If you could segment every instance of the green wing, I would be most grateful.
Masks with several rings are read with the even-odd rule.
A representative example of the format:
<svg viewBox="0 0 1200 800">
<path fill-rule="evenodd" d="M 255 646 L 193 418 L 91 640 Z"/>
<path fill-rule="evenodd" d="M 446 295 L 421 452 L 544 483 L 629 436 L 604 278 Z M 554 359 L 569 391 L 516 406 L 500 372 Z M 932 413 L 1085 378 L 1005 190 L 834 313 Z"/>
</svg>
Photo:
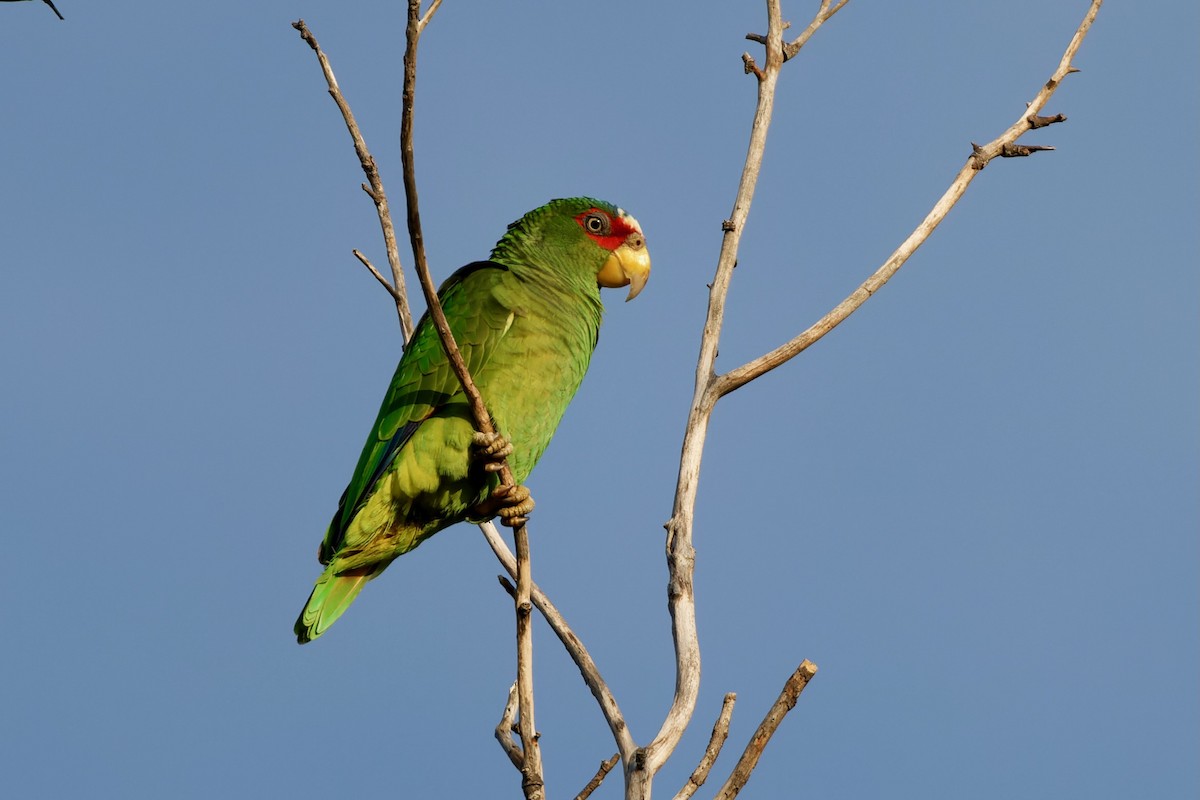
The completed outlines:
<svg viewBox="0 0 1200 800">
<path fill-rule="evenodd" d="M 433 324 L 426 313 L 421 319 L 398 365 L 350 482 L 342 496 L 320 549 L 320 562 L 328 564 L 341 546 L 348 526 L 405 444 L 424 421 L 442 412 L 449 406 L 466 402 L 461 387 L 451 368 Z M 471 263 L 456 272 L 440 287 L 439 296 L 452 332 L 471 374 L 478 375 L 496 350 L 496 344 L 512 324 L 512 311 L 498 299 L 496 290 L 509 271 L 496 262 L 484 261 Z"/>
</svg>

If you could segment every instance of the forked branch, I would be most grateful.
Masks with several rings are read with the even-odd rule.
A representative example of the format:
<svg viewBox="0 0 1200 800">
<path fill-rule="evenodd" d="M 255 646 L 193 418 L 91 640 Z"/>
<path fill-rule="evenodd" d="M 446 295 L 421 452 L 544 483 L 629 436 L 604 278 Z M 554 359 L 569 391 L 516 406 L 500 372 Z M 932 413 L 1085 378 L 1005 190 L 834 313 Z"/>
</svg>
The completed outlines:
<svg viewBox="0 0 1200 800">
<path fill-rule="evenodd" d="M 1104 0 L 1093 1 L 1053 73 L 1016 121 L 998 137 L 985 145 L 973 145 L 971 154 L 942 196 L 920 224 L 873 274 L 836 307 L 791 340 L 754 360 L 713 378 L 709 387 L 712 402 L 791 359 L 823 337 L 860 307 L 891 278 L 927 239 L 961 198 L 978 173 L 994 158 L 1028 155 L 1038 150 L 1054 149 L 1043 146 L 1016 145 L 1017 139 L 1030 130 L 1067 120 L 1064 115 L 1038 116 L 1067 74 L 1078 72 L 1071 64 Z"/>
<path fill-rule="evenodd" d="M 977 149 L 927 217 L 886 262 L 858 290 L 798 337 L 761 357 L 723 375 L 716 374 L 715 365 L 726 302 L 742 232 L 755 189 L 772 114 L 777 79 L 784 60 L 793 57 L 819 27 L 846 4 L 823 0 L 814 20 L 796 40 L 785 46 L 782 37 L 784 28 L 778 0 L 767 0 L 768 33 L 748 37 L 765 45 L 765 56 L 762 68 L 750 55 L 743 56 L 746 71 L 757 78 L 758 98 L 745 163 L 731 215 L 722 225 L 724 235 L 715 275 L 710 287 L 709 304 L 700 347 L 693 400 L 686 426 L 672 516 L 665 525 L 667 530 L 668 594 L 676 653 L 677 684 L 673 704 L 656 739 L 646 749 L 642 776 L 631 775 L 631 782 L 646 783 L 674 748 L 694 712 L 700 660 L 696 636 L 693 581 L 695 554 L 692 542 L 695 504 L 701 460 L 711 413 L 719 398 L 799 354 L 851 314 L 889 279 L 941 222 L 979 171 L 994 157 L 1028 154 L 1035 149 L 1013 150 L 1016 139 L 1032 128 L 1061 121 L 1066 117 L 1043 117 L 1039 114 L 1062 79 L 1074 69 L 1070 63 L 1094 20 L 1103 0 L 1094 0 L 1051 77 L 1017 121 L 997 139 Z"/>
<path fill-rule="evenodd" d="M 513 735 L 517 711 L 517 686 L 515 681 L 510 688 L 506 704 L 501 718 L 494 731 L 495 737 L 510 760 L 517 769 L 522 770 L 524 758 L 520 748 L 514 740 Z"/>
<path fill-rule="evenodd" d="M 385 190 L 374 159 L 369 151 L 348 103 L 341 91 L 328 59 L 304 21 L 301 19 L 291 24 L 317 56 L 329 89 L 330 94 L 341 113 L 353 142 L 355 150 L 368 181 L 362 188 L 374 202 L 380 223 L 393 280 L 390 284 L 362 255 L 355 251 L 356 255 L 385 287 L 395 302 L 404 341 L 409 341 L 414 328 L 392 220 Z"/>
<path fill-rule="evenodd" d="M 630 770 L 629 781 L 633 788 L 626 796 L 644 797 L 649 791 L 638 787 L 648 783 L 671 755 L 691 720 L 698 694 L 700 674 L 700 654 L 695 616 L 693 522 L 700 466 L 708 425 L 717 396 L 710 392 L 726 299 L 742 233 L 759 176 L 774 105 L 776 85 L 784 59 L 783 22 L 779 0 L 768 0 L 764 65 L 760 68 L 751 58 L 743 57 L 746 68 L 756 76 L 758 93 L 748 148 L 731 215 L 722 225 L 723 235 L 716 273 L 710 287 L 708 310 L 701 340 L 692 402 L 685 431 L 672 515 L 666 524 L 666 555 L 668 567 L 668 601 L 676 659 L 676 689 L 671 706 L 657 736 L 647 748 L 640 770 Z M 845 4 L 823 2 L 809 27 L 814 32 Z M 808 39 L 802 35 L 800 46 Z"/>
<path fill-rule="evenodd" d="M 809 24 L 796 39 L 785 44 L 783 48 L 783 61 L 789 60 L 799 53 L 802 48 L 817 30 L 823 24 L 847 4 L 850 0 L 840 0 L 836 3 L 832 3 L 831 0 L 821 0 L 817 13 Z M 767 36 L 752 33 L 746 35 L 745 39 L 766 45 L 767 41 Z M 784 29 L 790 28 L 790 23 L 784 22 Z"/>
<path fill-rule="evenodd" d="M 613 694 L 603 679 L 597 666 L 583 643 L 566 622 L 560 611 L 536 584 L 531 584 L 531 599 L 562 644 L 578 668 L 585 683 L 599 704 L 602 713 L 609 725 L 623 762 L 629 762 L 637 748 Z M 516 577 L 516 559 L 509 550 L 493 523 L 489 521 L 479 526 L 494 553 L 510 576 Z M 502 582 L 508 592 L 515 597 L 516 587 Z"/>
</svg>

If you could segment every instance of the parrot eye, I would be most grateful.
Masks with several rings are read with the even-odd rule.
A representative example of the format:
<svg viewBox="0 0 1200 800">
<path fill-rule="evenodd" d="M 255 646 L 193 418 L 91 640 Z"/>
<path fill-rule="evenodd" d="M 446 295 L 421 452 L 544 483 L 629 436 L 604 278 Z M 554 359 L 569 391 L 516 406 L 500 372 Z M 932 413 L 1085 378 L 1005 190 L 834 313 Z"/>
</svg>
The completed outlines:
<svg viewBox="0 0 1200 800">
<path fill-rule="evenodd" d="M 611 231 L 610 219 L 605 215 L 599 212 L 593 212 L 584 216 L 582 220 L 583 226 L 588 233 L 600 235 L 608 235 Z"/>
</svg>

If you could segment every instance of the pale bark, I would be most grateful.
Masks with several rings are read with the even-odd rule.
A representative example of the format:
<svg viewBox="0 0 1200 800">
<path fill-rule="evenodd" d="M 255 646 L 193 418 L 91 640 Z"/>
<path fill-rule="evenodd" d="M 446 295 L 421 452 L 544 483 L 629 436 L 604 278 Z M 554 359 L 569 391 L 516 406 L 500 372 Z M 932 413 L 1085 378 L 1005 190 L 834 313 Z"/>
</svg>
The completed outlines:
<svg viewBox="0 0 1200 800">
<path fill-rule="evenodd" d="M 316 54 L 328 86 L 330 94 L 342 115 L 350 135 L 361 166 L 369 182 L 361 186 L 375 204 L 393 279 L 391 284 L 355 250 L 355 255 L 367 266 L 388 291 L 395 303 L 403 337 L 405 344 L 411 336 L 414 328 L 393 224 L 385 190 L 374 159 L 371 155 L 348 103 L 341 91 L 328 59 L 302 18 L 292 25 Z"/>
</svg>

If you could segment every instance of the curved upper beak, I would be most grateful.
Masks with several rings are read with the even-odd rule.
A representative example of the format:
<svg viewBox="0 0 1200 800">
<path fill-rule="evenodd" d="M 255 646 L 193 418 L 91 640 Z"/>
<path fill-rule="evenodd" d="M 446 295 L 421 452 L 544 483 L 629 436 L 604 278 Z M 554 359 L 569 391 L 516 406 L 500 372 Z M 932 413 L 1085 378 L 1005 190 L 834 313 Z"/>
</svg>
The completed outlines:
<svg viewBox="0 0 1200 800">
<path fill-rule="evenodd" d="M 625 242 L 613 251 L 597 275 L 597 281 L 600 286 L 612 288 L 631 286 L 626 301 L 631 300 L 641 292 L 648 280 L 651 264 L 644 237 L 640 232 L 636 231 L 628 235 Z"/>
</svg>

